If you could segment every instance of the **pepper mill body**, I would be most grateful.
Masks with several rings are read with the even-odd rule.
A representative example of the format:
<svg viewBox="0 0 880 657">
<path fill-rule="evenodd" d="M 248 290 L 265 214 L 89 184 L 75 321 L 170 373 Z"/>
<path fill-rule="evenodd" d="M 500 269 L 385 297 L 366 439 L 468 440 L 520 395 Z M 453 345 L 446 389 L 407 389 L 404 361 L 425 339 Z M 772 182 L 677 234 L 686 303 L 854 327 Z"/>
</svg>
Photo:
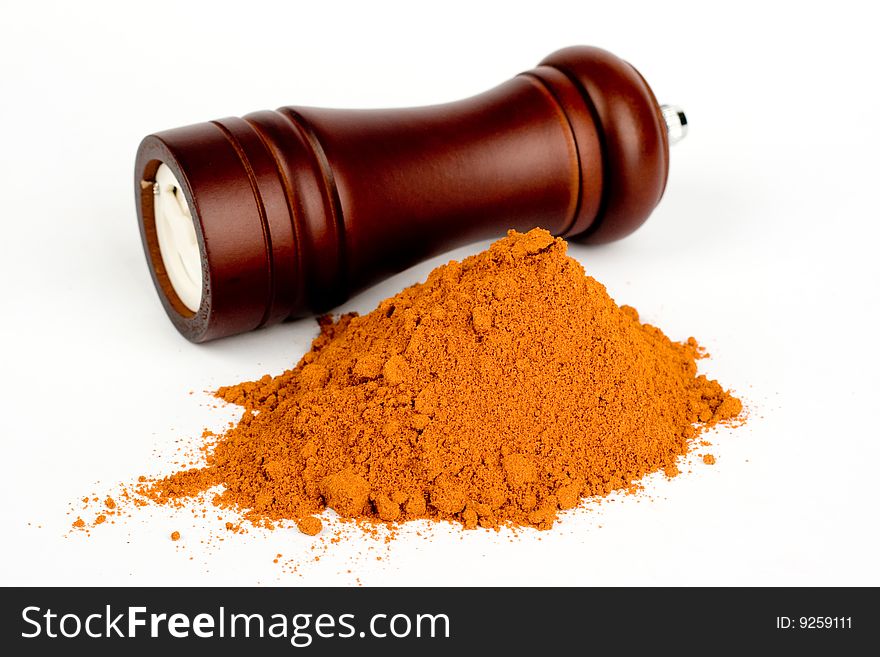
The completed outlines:
<svg viewBox="0 0 880 657">
<path fill-rule="evenodd" d="M 136 197 L 142 239 L 155 284 L 170 319 L 186 338 L 198 342 L 247 331 L 307 313 L 327 311 L 361 288 L 432 255 L 467 242 L 540 226 L 569 239 L 598 243 L 622 238 L 643 224 L 663 195 L 669 168 L 669 116 L 638 72 L 626 62 L 598 48 L 572 47 L 551 54 L 540 65 L 478 96 L 442 105 L 392 110 L 344 110 L 303 107 L 286 107 L 159 132 L 142 140 L 135 166 Z M 684 129 L 684 117 L 679 111 L 677 129 Z M 177 226 L 166 216 L 180 214 Z"/>
</svg>

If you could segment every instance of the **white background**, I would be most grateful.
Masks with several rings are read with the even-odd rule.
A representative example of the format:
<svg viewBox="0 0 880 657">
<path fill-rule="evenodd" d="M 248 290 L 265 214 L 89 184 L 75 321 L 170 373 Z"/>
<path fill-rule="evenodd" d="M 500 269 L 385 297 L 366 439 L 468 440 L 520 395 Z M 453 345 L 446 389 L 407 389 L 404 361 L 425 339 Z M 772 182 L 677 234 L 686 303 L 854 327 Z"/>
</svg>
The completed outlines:
<svg viewBox="0 0 880 657">
<path fill-rule="evenodd" d="M 878 533 L 878 219 L 880 131 L 877 24 L 866 3 L 736 3 L 723 11 L 703 2 L 601 2 L 477 3 L 272 3 L 251 0 L 234 3 L 7 3 L 0 24 L 0 454 L 1 584 L 667 584 L 880 584 Z M 675 148 L 666 198 L 642 230 L 610 247 L 569 249 L 620 303 L 631 303 L 675 340 L 694 335 L 713 353 L 704 369 L 743 396 L 751 414 L 745 428 L 711 434 L 717 465 L 697 464 L 677 479 L 650 478 L 646 494 L 566 513 L 552 531 L 463 532 L 456 526 L 406 526 L 389 546 L 350 530 L 339 544 L 324 548 L 295 530 L 257 531 L 220 540 L 220 522 L 162 508 L 144 510 L 85 535 L 68 531 L 83 494 L 104 494 L 140 475 L 170 472 L 176 447 L 193 444 L 205 426 L 220 430 L 235 409 L 214 409 L 205 390 L 283 370 L 297 362 L 317 330 L 310 319 L 197 347 L 176 334 L 156 298 L 138 239 L 131 168 L 139 139 L 155 130 L 287 104 L 363 107 L 427 104 L 474 95 L 531 66 L 557 48 L 580 43 L 604 46 L 637 66 L 661 100 L 686 107 L 692 125 L 688 139 Z M 432 266 L 485 248 L 483 242 L 406 271 L 345 304 L 341 310 L 368 311 L 381 299 L 424 277 Z"/>
</svg>

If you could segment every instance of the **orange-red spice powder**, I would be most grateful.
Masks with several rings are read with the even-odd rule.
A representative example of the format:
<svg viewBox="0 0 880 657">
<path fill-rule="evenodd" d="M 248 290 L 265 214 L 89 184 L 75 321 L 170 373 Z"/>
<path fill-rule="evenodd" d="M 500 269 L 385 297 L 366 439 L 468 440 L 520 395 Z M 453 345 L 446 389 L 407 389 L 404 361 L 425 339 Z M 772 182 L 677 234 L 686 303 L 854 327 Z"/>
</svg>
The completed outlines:
<svg viewBox="0 0 880 657">
<path fill-rule="evenodd" d="M 163 503 L 223 486 L 216 503 L 240 509 L 253 522 L 292 519 L 305 534 L 317 534 L 322 526 L 318 515 L 329 507 L 345 518 L 403 522 L 416 519 L 456 520 L 468 528 L 505 525 L 550 528 L 559 513 L 588 498 L 627 488 L 652 471 L 678 474 L 676 463 L 703 429 L 735 418 L 743 411 L 740 401 L 696 370 L 701 351 L 695 339 L 674 343 L 657 328 L 640 322 L 635 308 L 616 305 L 599 282 L 586 275 L 581 265 L 566 255 L 566 243 L 537 228 L 523 235 L 513 231 L 480 254 L 436 268 L 426 280 L 384 301 L 369 315 L 320 319 L 321 332 L 296 367 L 282 374 L 219 389 L 216 396 L 245 408 L 241 420 L 215 441 L 204 467 L 192 468 L 144 485 L 142 492 Z"/>
</svg>

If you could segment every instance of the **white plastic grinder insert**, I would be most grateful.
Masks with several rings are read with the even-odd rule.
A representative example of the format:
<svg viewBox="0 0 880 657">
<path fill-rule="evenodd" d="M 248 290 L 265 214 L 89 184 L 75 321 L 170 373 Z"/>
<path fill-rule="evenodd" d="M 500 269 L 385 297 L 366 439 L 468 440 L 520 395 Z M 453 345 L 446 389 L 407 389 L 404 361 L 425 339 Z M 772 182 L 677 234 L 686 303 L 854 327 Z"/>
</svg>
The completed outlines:
<svg viewBox="0 0 880 657">
<path fill-rule="evenodd" d="M 154 217 L 157 239 L 162 261 L 172 288 L 180 300 L 189 310 L 196 312 L 200 306 L 203 286 L 202 261 L 196 232 L 191 211 L 181 185 L 170 169 L 163 163 L 158 168 L 155 175 L 154 194 Z"/>
</svg>

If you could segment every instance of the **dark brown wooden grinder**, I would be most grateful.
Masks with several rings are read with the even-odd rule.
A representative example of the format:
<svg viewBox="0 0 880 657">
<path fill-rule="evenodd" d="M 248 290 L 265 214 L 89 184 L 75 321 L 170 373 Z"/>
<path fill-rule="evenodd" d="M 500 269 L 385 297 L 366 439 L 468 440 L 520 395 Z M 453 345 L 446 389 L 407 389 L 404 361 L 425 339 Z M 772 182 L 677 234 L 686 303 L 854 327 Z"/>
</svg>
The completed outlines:
<svg viewBox="0 0 880 657">
<path fill-rule="evenodd" d="M 670 144 L 685 135 L 686 119 L 679 109 L 659 105 L 647 83 L 629 63 L 601 49 L 573 46 L 550 55 L 536 67 L 476 97 L 437 106 L 382 110 L 345 110 L 292 106 L 168 130 L 147 136 L 140 145 L 135 164 L 136 201 L 142 239 L 156 288 L 171 321 L 186 338 L 199 342 L 252 330 L 311 312 L 327 311 L 356 291 L 422 259 L 466 242 L 539 226 L 572 240 L 598 244 L 618 239 L 639 228 L 660 201 L 667 180 Z"/>
</svg>

